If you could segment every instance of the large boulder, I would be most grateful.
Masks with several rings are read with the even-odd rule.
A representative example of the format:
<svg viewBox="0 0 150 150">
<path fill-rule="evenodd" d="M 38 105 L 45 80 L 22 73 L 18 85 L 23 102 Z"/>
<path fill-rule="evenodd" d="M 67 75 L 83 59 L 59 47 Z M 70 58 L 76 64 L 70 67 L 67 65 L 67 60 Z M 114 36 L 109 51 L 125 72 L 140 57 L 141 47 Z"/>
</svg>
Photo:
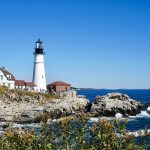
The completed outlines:
<svg viewBox="0 0 150 150">
<path fill-rule="evenodd" d="M 104 96 L 98 96 L 96 97 L 94 102 L 92 103 L 91 112 L 94 116 L 109 116 L 114 117 L 116 113 L 121 113 L 124 117 L 132 115 L 136 115 L 136 114 L 140 113 L 140 112 L 144 106 L 144 105 L 139 102 L 132 99 L 127 95 L 119 93 L 110 93 Z"/>
</svg>

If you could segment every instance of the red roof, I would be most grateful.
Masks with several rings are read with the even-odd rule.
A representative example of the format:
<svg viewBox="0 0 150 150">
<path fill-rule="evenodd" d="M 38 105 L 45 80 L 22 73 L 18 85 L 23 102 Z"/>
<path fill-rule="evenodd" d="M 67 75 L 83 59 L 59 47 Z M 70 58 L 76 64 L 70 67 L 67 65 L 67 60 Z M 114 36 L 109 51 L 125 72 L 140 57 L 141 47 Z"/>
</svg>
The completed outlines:
<svg viewBox="0 0 150 150">
<path fill-rule="evenodd" d="M 49 86 L 70 86 L 70 84 L 60 81 L 55 81 L 57 82 L 54 82 L 50 84 L 47 85 Z"/>
<path fill-rule="evenodd" d="M 16 80 L 15 82 L 15 86 L 25 86 L 25 81 L 23 80 Z"/>
<path fill-rule="evenodd" d="M 7 78 L 9 80 L 14 80 L 15 81 L 16 80 L 14 76 L 3 67 L 1 68 L 0 69 L 4 74 Z M 11 79 L 8 78 L 7 75 L 11 75 Z"/>
<path fill-rule="evenodd" d="M 32 82 L 25 82 L 26 86 L 31 86 L 29 87 L 37 86 Z"/>
<path fill-rule="evenodd" d="M 37 86 L 32 82 L 26 82 L 23 80 L 16 80 L 15 82 L 15 86 L 31 86 L 29 87 Z"/>
</svg>

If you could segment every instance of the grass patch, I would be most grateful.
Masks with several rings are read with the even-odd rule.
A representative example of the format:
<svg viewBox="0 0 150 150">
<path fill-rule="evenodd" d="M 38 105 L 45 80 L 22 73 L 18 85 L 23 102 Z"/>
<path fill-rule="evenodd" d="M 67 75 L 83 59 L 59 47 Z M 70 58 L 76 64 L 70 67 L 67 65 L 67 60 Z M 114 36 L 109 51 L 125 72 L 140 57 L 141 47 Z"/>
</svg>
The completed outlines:
<svg viewBox="0 0 150 150">
<path fill-rule="evenodd" d="M 34 98 L 38 96 L 42 96 L 44 98 L 49 100 L 53 99 L 57 99 L 61 97 L 55 94 L 47 93 L 40 93 L 32 91 L 28 91 L 16 89 L 12 89 L 12 90 L 9 91 L 12 92 L 17 95 L 21 96 L 25 96 L 34 97 Z M 5 89 L 3 87 L 2 91 L 4 94 Z M 1 92 L 1 88 L 0 90 Z"/>
<path fill-rule="evenodd" d="M 28 91 L 16 89 L 14 89 L 10 91 L 12 91 L 12 92 L 19 95 L 19 96 L 23 96 L 26 95 L 32 97 L 38 94 L 35 92 Z"/>
<path fill-rule="evenodd" d="M 8 88 L 5 86 L 0 86 L 0 94 L 4 94 Z"/>
<path fill-rule="evenodd" d="M 60 97 L 60 96 L 55 94 L 45 93 L 46 94 L 42 94 L 45 98 L 50 100 L 53 99 L 59 99 Z"/>
</svg>

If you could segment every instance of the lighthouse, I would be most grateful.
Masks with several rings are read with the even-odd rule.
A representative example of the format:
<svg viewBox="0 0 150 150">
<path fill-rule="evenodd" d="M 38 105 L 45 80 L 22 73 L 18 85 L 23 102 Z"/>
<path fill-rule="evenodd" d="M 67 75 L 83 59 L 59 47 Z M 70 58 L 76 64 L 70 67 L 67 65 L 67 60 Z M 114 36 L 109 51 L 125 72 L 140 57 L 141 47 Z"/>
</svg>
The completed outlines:
<svg viewBox="0 0 150 150">
<path fill-rule="evenodd" d="M 42 46 L 42 42 L 39 38 L 35 43 L 34 59 L 34 63 L 33 76 L 33 82 L 37 87 L 37 91 L 40 92 L 45 92 L 47 90 L 46 87 L 46 79 L 45 72 L 44 57 L 45 54 Z"/>
</svg>

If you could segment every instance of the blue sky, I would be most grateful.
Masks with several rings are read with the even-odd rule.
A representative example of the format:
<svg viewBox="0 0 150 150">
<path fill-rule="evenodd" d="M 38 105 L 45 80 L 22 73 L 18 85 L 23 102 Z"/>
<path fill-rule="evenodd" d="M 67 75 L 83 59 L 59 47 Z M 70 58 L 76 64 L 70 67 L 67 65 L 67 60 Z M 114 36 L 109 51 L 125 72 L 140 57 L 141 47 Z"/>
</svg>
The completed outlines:
<svg viewBox="0 0 150 150">
<path fill-rule="evenodd" d="M 150 8 L 150 0 L 0 0 L 0 65 L 5 67 L 14 74 L 17 79 L 32 80 L 33 65 L 34 59 L 33 53 L 34 49 L 34 43 L 40 36 L 46 53 L 45 58 L 47 83 L 59 80 L 71 83 L 75 87 L 109 88 L 150 88 Z"/>
</svg>

